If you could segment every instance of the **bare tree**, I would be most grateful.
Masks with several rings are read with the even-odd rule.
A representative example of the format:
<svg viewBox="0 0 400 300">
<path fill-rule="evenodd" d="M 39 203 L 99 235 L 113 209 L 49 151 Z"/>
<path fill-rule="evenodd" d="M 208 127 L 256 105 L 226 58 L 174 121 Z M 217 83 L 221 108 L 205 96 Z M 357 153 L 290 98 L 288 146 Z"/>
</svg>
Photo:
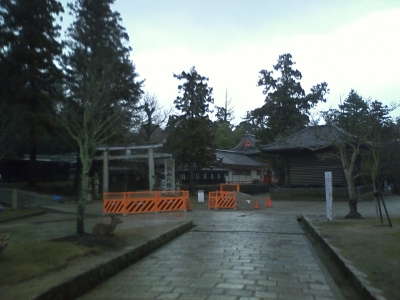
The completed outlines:
<svg viewBox="0 0 400 300">
<path fill-rule="evenodd" d="M 173 108 L 165 109 L 161 106 L 156 96 L 146 92 L 141 101 L 139 105 L 143 110 L 141 118 L 142 120 L 139 132 L 142 135 L 146 142 L 151 142 L 155 132 L 160 129 L 167 122 L 169 117 L 173 113 Z"/>
<path fill-rule="evenodd" d="M 66 48 L 62 60 L 63 69 L 66 76 L 65 85 L 65 98 L 57 107 L 60 118 L 60 122 L 78 146 L 82 169 L 81 190 L 79 198 L 77 217 L 77 234 L 84 234 L 84 213 L 88 192 L 89 174 L 94 156 L 99 146 L 119 134 L 131 128 L 131 123 L 135 116 L 135 109 L 142 93 L 141 88 L 143 81 L 137 81 L 138 75 L 130 57 L 131 49 L 128 45 L 129 37 L 121 23 L 120 13 L 111 11 L 112 0 L 82 1 L 76 0 L 75 3 L 68 4 L 72 15 L 75 15 L 76 19 L 67 30 Z"/>
<path fill-rule="evenodd" d="M 369 99 L 363 99 L 356 91 L 351 90 L 348 96 L 339 104 L 338 109 L 331 109 L 321 113 L 327 123 L 334 124 L 344 129 L 352 134 L 352 137 L 344 140 L 344 142 L 336 146 L 341 159 L 348 184 L 350 200 L 349 202 L 350 212 L 346 217 L 353 218 L 361 217 L 357 211 L 357 197 L 354 186 L 354 179 L 362 176 L 367 177 L 371 180 L 373 193 L 376 194 L 378 190 L 376 185 L 378 177 L 383 175 L 382 168 L 384 160 L 387 154 L 383 150 L 383 145 L 392 139 L 392 134 L 391 129 L 394 125 L 389 113 L 397 107 L 397 104 L 392 104 L 390 108 L 378 101 L 372 101 Z M 360 159 L 359 168 L 355 173 L 356 162 L 357 157 Z"/>
<path fill-rule="evenodd" d="M 79 156 L 81 163 L 81 191 L 79 196 L 78 211 L 78 226 L 77 231 L 80 235 L 84 232 L 83 225 L 83 217 L 89 189 L 89 174 L 97 148 L 108 140 L 126 130 L 124 122 L 127 118 L 126 114 L 123 109 L 116 104 L 110 109 L 106 109 L 113 92 L 112 87 L 107 87 L 107 83 L 112 76 L 113 72 L 112 62 L 107 70 L 103 70 L 101 77 L 97 76 L 96 67 L 92 64 L 88 63 L 86 69 L 88 75 L 85 81 L 81 86 L 79 93 L 79 97 L 73 100 L 67 96 L 63 102 L 59 104 L 59 121 L 62 127 L 68 132 L 70 136 L 76 143 L 79 149 Z M 78 96 L 75 93 L 74 97 Z"/>
<path fill-rule="evenodd" d="M 231 106 L 232 99 L 230 97 L 228 100 L 228 97 L 227 88 L 226 91 L 224 106 L 222 107 L 216 106 L 216 112 L 217 122 L 225 122 L 230 123 L 234 118 L 234 113 L 233 106 Z"/>
<path fill-rule="evenodd" d="M 361 176 L 360 172 L 356 172 L 356 161 L 360 154 L 361 148 L 364 143 L 361 139 L 356 138 L 344 132 L 344 134 L 337 140 L 329 139 L 329 147 L 334 147 L 337 151 L 331 151 L 316 155 L 322 160 L 327 159 L 337 159 L 341 162 L 344 174 L 346 179 L 349 196 L 349 206 L 350 210 L 346 218 L 361 218 L 361 216 L 358 212 L 357 207 L 358 199 L 354 183 L 356 179 Z M 317 148 L 312 148 L 313 151 L 320 150 Z"/>
</svg>

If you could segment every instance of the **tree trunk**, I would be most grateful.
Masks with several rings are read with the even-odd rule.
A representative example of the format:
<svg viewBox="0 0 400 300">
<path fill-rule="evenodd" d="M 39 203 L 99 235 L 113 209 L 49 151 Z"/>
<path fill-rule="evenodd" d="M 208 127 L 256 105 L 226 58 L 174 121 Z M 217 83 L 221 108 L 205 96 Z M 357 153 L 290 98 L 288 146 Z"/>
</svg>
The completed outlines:
<svg viewBox="0 0 400 300">
<path fill-rule="evenodd" d="M 85 212 L 84 204 L 83 206 L 80 202 L 78 205 L 77 212 L 77 233 L 78 235 L 82 235 L 85 233 L 84 228 L 84 210 Z"/>
<path fill-rule="evenodd" d="M 33 142 L 30 146 L 29 152 L 30 156 L 29 167 L 29 172 L 28 183 L 29 187 L 35 187 L 37 186 L 36 167 L 36 144 L 34 143 Z"/>
<path fill-rule="evenodd" d="M 375 209 L 376 217 L 375 215 L 376 226 L 379 226 L 379 215 L 382 223 L 382 213 L 380 207 L 379 199 L 377 191 L 376 180 L 376 178 L 375 173 L 372 172 L 372 184 L 374 199 Z"/>
<path fill-rule="evenodd" d="M 193 166 L 191 162 L 189 164 L 189 191 L 190 195 L 192 195 L 194 191 L 194 181 Z"/>
<path fill-rule="evenodd" d="M 358 213 L 357 208 L 357 203 L 358 203 L 357 199 L 350 199 L 349 202 L 349 206 L 350 210 L 348 214 L 345 217 L 345 218 L 360 219 L 363 217 Z"/>
<path fill-rule="evenodd" d="M 78 153 L 79 153 L 79 149 L 78 148 L 77 155 L 77 160 L 75 173 L 74 184 L 74 188 L 78 197 L 80 197 L 81 183 L 82 165 L 81 160 Z"/>
<path fill-rule="evenodd" d="M 88 173 L 89 175 L 90 163 L 88 166 L 88 163 L 83 160 L 82 161 L 82 175 L 80 192 L 79 197 L 77 216 L 77 234 L 82 236 L 85 232 L 84 227 L 84 217 L 87 199 L 89 190 L 88 186 L 89 182 L 89 178 Z"/>
<path fill-rule="evenodd" d="M 349 212 L 345 217 L 346 218 L 348 218 L 359 219 L 363 217 L 358 213 L 357 208 L 357 203 L 358 203 L 356 190 L 355 190 L 353 178 L 351 174 L 346 174 L 349 176 L 346 176 L 349 194 L 350 197 L 349 204 L 350 211 Z"/>
</svg>

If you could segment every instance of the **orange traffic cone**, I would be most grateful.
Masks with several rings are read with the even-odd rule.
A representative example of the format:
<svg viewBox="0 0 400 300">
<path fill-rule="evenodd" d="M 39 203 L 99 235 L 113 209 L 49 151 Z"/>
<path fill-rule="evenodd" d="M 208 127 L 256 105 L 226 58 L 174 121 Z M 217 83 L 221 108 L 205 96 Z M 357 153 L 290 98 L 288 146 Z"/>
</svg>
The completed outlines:
<svg viewBox="0 0 400 300">
<path fill-rule="evenodd" d="M 255 209 L 259 209 L 258 199 L 255 199 L 254 208 Z"/>
<path fill-rule="evenodd" d="M 267 197 L 266 200 L 266 207 L 268 208 L 272 208 L 272 201 L 270 197 Z"/>
</svg>

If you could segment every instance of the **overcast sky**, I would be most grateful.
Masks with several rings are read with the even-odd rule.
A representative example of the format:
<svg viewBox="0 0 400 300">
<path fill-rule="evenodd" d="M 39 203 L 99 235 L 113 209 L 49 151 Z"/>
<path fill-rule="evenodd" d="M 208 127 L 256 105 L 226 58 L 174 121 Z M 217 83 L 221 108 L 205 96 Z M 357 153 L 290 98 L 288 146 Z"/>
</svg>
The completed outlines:
<svg viewBox="0 0 400 300">
<path fill-rule="evenodd" d="M 144 90 L 155 95 L 163 106 L 170 107 L 178 94 L 178 81 L 173 75 L 189 70 L 193 65 L 201 75 L 209 78 L 209 86 L 214 88 L 213 94 L 216 106 L 224 106 L 226 88 L 235 112 L 235 123 L 239 123 L 247 111 L 262 106 L 265 98 L 261 87 L 257 87 L 258 74 L 261 69 L 272 70 L 280 54 L 291 53 L 296 68 L 303 74 L 302 85 L 307 94 L 313 85 L 326 81 L 330 90 L 327 103 L 317 107 L 323 110 L 338 105 L 340 98 L 344 99 L 351 89 L 355 89 L 362 97 L 376 99 L 386 104 L 400 100 L 400 0 L 317 0 L 116 0 L 112 9 L 118 11 L 121 15 L 133 49 L 131 57 L 142 79 L 146 79 Z M 400 116 L 400 108 L 393 115 Z"/>
</svg>

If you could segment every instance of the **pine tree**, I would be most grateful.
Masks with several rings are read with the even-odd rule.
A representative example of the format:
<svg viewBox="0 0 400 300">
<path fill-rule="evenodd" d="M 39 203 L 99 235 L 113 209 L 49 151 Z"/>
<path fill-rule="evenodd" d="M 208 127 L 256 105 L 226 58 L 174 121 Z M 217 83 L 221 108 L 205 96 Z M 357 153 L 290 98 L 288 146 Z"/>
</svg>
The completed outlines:
<svg viewBox="0 0 400 300">
<path fill-rule="evenodd" d="M 174 102 L 176 108 L 182 112 L 181 114 L 172 116 L 167 127 L 172 131 L 169 141 L 172 154 L 176 157 L 177 161 L 189 169 L 189 180 L 190 182 L 189 189 L 192 193 L 194 189 L 194 169 L 200 170 L 202 167 L 206 167 L 215 160 L 215 156 L 214 135 L 212 130 L 213 124 L 207 115 L 210 111 L 210 104 L 215 103 L 212 94 L 212 88 L 208 87 L 208 78 L 201 76 L 193 66 L 189 73 L 183 72 L 173 76 L 179 80 L 184 80 L 184 83 L 177 86 L 180 94 Z"/>
<path fill-rule="evenodd" d="M 271 141 L 295 132 L 305 127 L 309 122 L 309 110 L 320 102 L 326 102 L 325 96 L 329 91 L 325 82 L 318 84 L 311 88 L 310 94 L 306 94 L 300 83 L 302 76 L 301 72 L 293 68 L 294 64 L 291 54 L 285 54 L 279 56 L 277 64 L 273 66 L 274 70 L 280 72 L 280 77 L 276 78 L 273 77 L 273 71 L 261 70 L 258 82 L 258 86 L 264 87 L 263 94 L 266 95 L 265 104 L 261 107 L 256 109 L 250 113 L 250 117 L 256 121 L 262 129 L 268 131 L 267 138 Z"/>
<path fill-rule="evenodd" d="M 61 54 L 62 46 L 58 40 L 60 27 L 55 24 L 55 19 L 63 10 L 62 4 L 55 0 L 2 0 L 0 10 L 0 64 L 2 84 L 0 101 L 5 101 L 19 110 L 19 131 L 25 134 L 30 154 L 30 170 L 29 185 L 36 186 L 36 171 L 35 173 L 37 140 L 45 128 L 50 126 L 48 113 L 54 108 L 54 99 L 56 92 L 55 84 L 61 79 L 61 73 L 55 63 L 55 59 Z"/>
<path fill-rule="evenodd" d="M 321 112 L 326 122 L 333 124 L 350 133 L 357 135 L 366 128 L 367 124 L 368 116 L 368 104 L 356 91 L 352 89 L 344 101 L 339 104 L 337 109 L 332 108 L 327 111 Z"/>
</svg>

